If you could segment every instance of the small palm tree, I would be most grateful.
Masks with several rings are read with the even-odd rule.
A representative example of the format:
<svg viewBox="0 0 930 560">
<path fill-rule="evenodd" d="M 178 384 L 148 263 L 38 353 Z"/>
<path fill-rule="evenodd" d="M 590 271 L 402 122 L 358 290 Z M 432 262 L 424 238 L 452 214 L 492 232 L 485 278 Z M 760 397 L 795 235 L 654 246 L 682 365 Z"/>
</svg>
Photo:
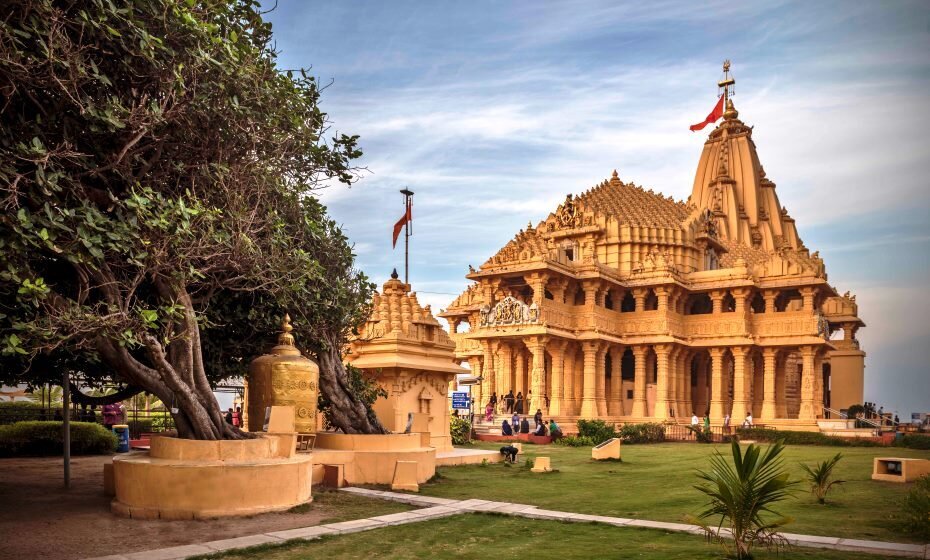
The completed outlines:
<svg viewBox="0 0 930 560">
<path fill-rule="evenodd" d="M 790 487 L 797 483 L 790 480 L 780 456 L 784 448 L 782 442 L 777 442 L 765 449 L 750 444 L 743 452 L 736 441 L 731 443 L 732 464 L 718 451 L 711 458 L 711 471 L 697 473 L 706 483 L 694 487 L 711 498 L 707 507 L 695 520 L 706 532 L 708 537 L 722 543 L 728 550 L 730 541 L 734 543 L 736 559 L 750 559 L 753 546 L 758 545 L 770 548 L 783 546 L 787 541 L 778 534 L 778 529 L 792 520 L 774 512 L 770 507 L 790 496 Z M 719 522 L 716 527 L 711 527 L 706 521 L 719 517 Z M 769 514 L 765 520 L 762 514 Z"/>
<path fill-rule="evenodd" d="M 842 457 L 842 453 L 837 453 L 833 458 L 821 462 L 812 468 L 805 464 L 801 464 L 802 469 L 806 472 L 807 478 L 811 486 L 811 492 L 817 499 L 820 504 L 826 504 L 825 498 L 827 494 L 834 485 L 841 484 L 846 481 L 840 480 L 832 480 L 833 469 Z"/>
</svg>

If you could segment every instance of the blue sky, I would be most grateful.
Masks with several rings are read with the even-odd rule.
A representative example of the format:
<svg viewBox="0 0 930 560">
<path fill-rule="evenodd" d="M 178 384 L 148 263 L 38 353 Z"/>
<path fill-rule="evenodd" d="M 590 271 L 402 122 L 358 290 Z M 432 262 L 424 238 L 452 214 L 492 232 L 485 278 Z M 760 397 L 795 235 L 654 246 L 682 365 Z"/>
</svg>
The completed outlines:
<svg viewBox="0 0 930 560">
<path fill-rule="evenodd" d="M 622 179 L 683 199 L 688 196 L 706 132 L 690 133 L 687 125 L 702 120 L 714 104 L 721 62 L 730 57 L 737 82 L 734 101 L 743 121 L 752 126 L 760 158 L 807 246 L 824 256 L 830 280 L 840 291 L 854 291 L 867 326 L 859 335 L 867 353 L 866 398 L 906 415 L 913 411 L 930 412 L 930 178 L 930 5 L 925 2 L 630 3 L 602 2 L 328 2 L 281 0 L 269 14 L 282 68 L 306 67 L 327 84 L 322 103 L 332 122 L 332 132 L 360 134 L 367 172 L 356 186 L 328 188 L 321 196 L 355 244 L 359 265 L 380 285 L 395 266 L 402 271 L 403 249 L 391 251 L 390 228 L 403 212 L 399 188 L 414 190 L 415 235 L 411 241 L 411 282 L 421 301 L 440 309 L 465 287 L 467 265 L 479 266 L 528 222 L 538 223 L 570 192 L 577 194 L 618 171 Z"/>
</svg>

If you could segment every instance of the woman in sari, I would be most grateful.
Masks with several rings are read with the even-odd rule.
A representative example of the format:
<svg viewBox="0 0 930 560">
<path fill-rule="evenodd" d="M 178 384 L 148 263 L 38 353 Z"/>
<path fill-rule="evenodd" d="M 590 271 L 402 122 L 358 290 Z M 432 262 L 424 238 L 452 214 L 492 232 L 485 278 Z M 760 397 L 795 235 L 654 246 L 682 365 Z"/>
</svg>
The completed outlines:
<svg viewBox="0 0 930 560">
<path fill-rule="evenodd" d="M 485 414 L 485 420 L 486 422 L 490 422 L 494 419 L 493 418 L 494 407 L 491 401 L 486 405 Z"/>
</svg>

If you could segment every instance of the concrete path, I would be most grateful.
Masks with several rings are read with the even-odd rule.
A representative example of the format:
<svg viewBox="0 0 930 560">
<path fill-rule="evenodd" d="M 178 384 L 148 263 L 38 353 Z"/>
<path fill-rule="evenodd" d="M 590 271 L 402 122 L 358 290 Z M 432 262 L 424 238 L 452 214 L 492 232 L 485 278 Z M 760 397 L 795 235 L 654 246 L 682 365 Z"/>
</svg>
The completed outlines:
<svg viewBox="0 0 930 560">
<path fill-rule="evenodd" d="M 473 499 L 456 500 L 402 493 L 350 487 L 341 490 L 356 495 L 405 503 L 423 508 L 415 510 L 344 522 L 288 530 L 169 548 L 95 558 L 89 560 L 179 560 L 194 556 L 295 539 L 312 540 L 324 535 L 346 534 L 395 525 L 418 522 L 470 512 L 491 512 L 522 517 L 570 522 L 595 522 L 618 526 L 647 528 L 703 535 L 703 530 L 695 525 L 593 515 L 547 510 L 531 505 Z M 782 533 L 789 543 L 796 546 L 915 558 L 930 560 L 930 546 L 807 535 Z"/>
</svg>

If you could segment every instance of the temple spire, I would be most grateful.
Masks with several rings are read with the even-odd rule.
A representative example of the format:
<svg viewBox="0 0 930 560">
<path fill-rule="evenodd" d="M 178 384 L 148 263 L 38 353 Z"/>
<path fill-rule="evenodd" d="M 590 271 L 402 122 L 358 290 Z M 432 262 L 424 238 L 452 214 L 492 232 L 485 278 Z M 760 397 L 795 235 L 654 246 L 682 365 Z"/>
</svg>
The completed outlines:
<svg viewBox="0 0 930 560">
<path fill-rule="evenodd" d="M 732 120 L 737 118 L 739 113 L 735 108 L 731 99 L 730 99 L 735 93 L 734 89 L 735 79 L 730 73 L 730 60 L 726 59 L 723 64 L 724 75 L 722 80 L 718 81 L 718 87 L 721 89 L 725 104 L 725 111 L 723 115 L 725 120 Z"/>
</svg>

